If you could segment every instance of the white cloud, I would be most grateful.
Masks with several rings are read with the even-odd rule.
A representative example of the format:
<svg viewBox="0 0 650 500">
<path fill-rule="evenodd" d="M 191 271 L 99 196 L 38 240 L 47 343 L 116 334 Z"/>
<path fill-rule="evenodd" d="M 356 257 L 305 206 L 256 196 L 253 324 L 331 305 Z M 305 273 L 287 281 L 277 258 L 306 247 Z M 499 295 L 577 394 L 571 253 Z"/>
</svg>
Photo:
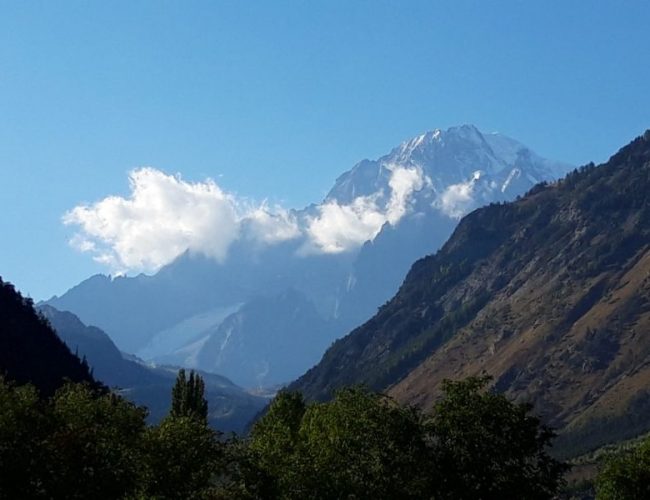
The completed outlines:
<svg viewBox="0 0 650 500">
<path fill-rule="evenodd" d="M 327 253 L 338 253 L 358 247 L 366 241 L 373 239 L 386 221 L 386 215 L 379 210 L 374 197 L 357 197 L 350 205 L 341 205 L 334 201 L 328 202 L 320 206 L 318 216 L 309 219 L 307 231 L 310 238 L 309 244 L 302 250 L 306 253 L 322 252 Z"/>
<path fill-rule="evenodd" d="M 198 183 L 190 183 L 152 168 L 140 168 L 129 173 L 131 193 L 129 197 L 110 196 L 94 204 L 78 206 L 65 214 L 63 220 L 65 224 L 79 226 L 80 230 L 71 240 L 71 245 L 81 251 L 93 253 L 95 260 L 110 267 L 115 271 L 134 270 L 153 271 L 168 263 L 187 249 L 222 261 L 226 257 L 229 246 L 239 237 L 241 221 L 246 218 L 248 209 L 232 195 L 225 192 L 211 179 Z M 295 235 L 289 228 L 290 224 L 289 216 L 284 212 L 277 216 L 264 215 L 264 207 L 250 211 L 255 224 L 254 235 L 265 241 L 279 241 Z"/>
<path fill-rule="evenodd" d="M 369 196 L 358 197 L 346 206 L 331 201 L 317 207 L 317 214 L 299 221 L 293 213 L 281 207 L 270 207 L 265 203 L 255 205 L 224 191 L 211 179 L 201 182 L 187 182 L 178 175 L 169 175 L 153 168 L 138 168 L 129 174 L 130 192 L 128 197 L 110 196 L 92 204 L 77 206 L 64 215 L 63 223 L 79 227 L 78 231 L 70 240 L 71 246 L 80 251 L 91 253 L 96 261 L 108 266 L 114 272 L 139 271 L 155 271 L 188 249 L 223 262 L 233 242 L 240 238 L 246 238 L 267 245 L 302 237 L 306 239 L 301 253 L 335 253 L 352 250 L 375 237 L 385 223 L 395 224 L 407 213 L 412 192 L 422 188 L 425 179 L 418 168 L 392 167 L 388 187 L 391 193 L 386 202 L 382 192 Z"/>
<path fill-rule="evenodd" d="M 437 207 L 445 214 L 450 217 L 459 219 L 470 211 L 476 204 L 474 195 L 475 185 L 480 178 L 482 173 L 477 170 L 468 181 L 450 185 L 446 188 L 435 202 Z"/>
<path fill-rule="evenodd" d="M 389 185 L 392 192 L 387 211 L 387 221 L 393 224 L 397 223 L 406 213 L 409 199 L 413 192 L 417 191 L 423 188 L 425 182 L 425 178 L 421 170 L 417 168 L 393 167 Z"/>
<path fill-rule="evenodd" d="M 254 239 L 262 242 L 271 244 L 299 237 L 301 232 L 295 217 L 289 211 L 277 206 L 271 210 L 265 204 L 252 210 L 247 216 L 250 230 Z"/>
<path fill-rule="evenodd" d="M 334 201 L 327 202 L 319 207 L 319 214 L 309 220 L 307 231 L 310 237 L 310 243 L 303 248 L 303 252 L 308 253 L 318 252 L 335 253 L 351 250 L 374 238 L 379 232 L 382 226 L 387 222 L 394 225 L 407 213 L 411 194 L 423 187 L 425 180 L 421 170 L 416 168 L 395 167 L 389 167 L 391 174 L 388 184 L 390 191 L 390 197 L 387 203 L 382 207 L 379 202 L 383 193 L 380 192 L 370 196 L 363 196 L 355 198 L 351 204 L 341 205 Z"/>
</svg>

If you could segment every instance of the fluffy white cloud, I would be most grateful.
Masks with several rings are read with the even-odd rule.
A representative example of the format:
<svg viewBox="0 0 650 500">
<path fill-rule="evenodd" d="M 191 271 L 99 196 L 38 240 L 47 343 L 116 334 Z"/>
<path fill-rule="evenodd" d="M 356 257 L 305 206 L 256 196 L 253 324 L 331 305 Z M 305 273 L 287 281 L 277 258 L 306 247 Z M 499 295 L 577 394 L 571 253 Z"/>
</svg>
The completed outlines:
<svg viewBox="0 0 650 500">
<path fill-rule="evenodd" d="M 250 215 L 254 223 L 252 234 L 264 241 L 276 242 L 296 235 L 286 211 L 276 215 L 267 214 L 264 206 L 252 209 L 236 199 L 233 195 L 226 193 L 212 180 L 199 183 L 188 183 L 179 176 L 171 176 L 152 168 L 140 168 L 129 173 L 131 193 L 129 197 L 110 196 L 94 204 L 78 206 L 65 214 L 63 220 L 65 224 L 80 226 L 80 232 L 74 235 L 70 244 L 81 251 L 93 253 L 96 261 L 107 265 L 115 271 L 136 270 L 155 270 L 166 264 L 188 249 L 222 261 L 226 256 L 230 245 L 239 237 L 242 220 Z"/>
<path fill-rule="evenodd" d="M 307 231 L 311 241 L 303 249 L 303 253 L 313 253 L 317 252 L 330 253 L 339 253 L 359 246 L 365 242 L 374 238 L 386 221 L 386 216 L 377 206 L 375 196 L 370 197 L 357 197 L 350 205 L 341 205 L 334 201 L 328 202 L 318 207 L 319 214 L 309 219 Z"/>
<path fill-rule="evenodd" d="M 328 202 L 318 207 L 319 212 L 317 216 L 310 218 L 307 230 L 310 240 L 307 246 L 303 248 L 303 252 L 308 253 L 318 252 L 335 253 L 351 250 L 372 239 L 377 235 L 385 223 L 395 224 L 407 213 L 410 199 L 413 192 L 422 188 L 425 182 L 425 178 L 420 169 L 395 166 L 389 168 L 391 174 L 388 183 L 390 196 L 387 202 L 381 203 L 383 196 L 382 192 L 369 196 L 356 197 L 351 204 L 345 205 L 338 204 L 335 200 Z"/>
<path fill-rule="evenodd" d="M 455 218 L 459 219 L 469 212 L 476 204 L 474 193 L 476 184 L 480 179 L 482 172 L 476 171 L 468 181 L 450 185 L 443 191 L 435 203 L 438 208 L 449 217 Z"/>
<path fill-rule="evenodd" d="M 416 168 L 395 167 L 391 169 L 392 173 L 389 182 L 389 186 L 391 189 L 391 197 L 386 211 L 387 221 L 395 225 L 405 214 L 407 210 L 409 199 L 413 192 L 421 190 L 425 183 L 426 179 L 421 170 Z"/>
<path fill-rule="evenodd" d="M 422 188 L 425 179 L 419 168 L 389 167 L 388 197 L 381 191 L 373 195 L 358 197 L 345 206 L 331 201 L 317 207 L 315 216 L 303 216 L 301 221 L 291 212 L 279 207 L 270 207 L 265 203 L 258 205 L 242 200 L 224 191 L 211 179 L 201 182 L 187 182 L 178 175 L 169 175 L 152 168 L 138 168 L 129 174 L 130 192 L 129 197 L 109 196 L 93 204 L 77 206 L 64 215 L 63 223 L 78 227 L 78 232 L 70 239 L 70 244 L 79 251 L 91 253 L 95 260 L 110 267 L 113 272 L 138 271 L 155 271 L 188 249 L 223 262 L 230 247 L 239 237 L 267 245 L 301 237 L 306 238 L 301 253 L 337 253 L 354 249 L 375 237 L 385 223 L 396 224 L 407 212 L 412 193 Z"/>
</svg>

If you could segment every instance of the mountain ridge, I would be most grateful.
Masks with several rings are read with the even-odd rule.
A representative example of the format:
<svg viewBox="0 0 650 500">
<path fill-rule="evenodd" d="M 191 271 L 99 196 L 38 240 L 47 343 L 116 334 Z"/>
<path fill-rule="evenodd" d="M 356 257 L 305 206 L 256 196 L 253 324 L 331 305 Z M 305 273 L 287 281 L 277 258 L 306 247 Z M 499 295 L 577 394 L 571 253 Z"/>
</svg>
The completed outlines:
<svg viewBox="0 0 650 500">
<path fill-rule="evenodd" d="M 134 403 L 148 407 L 150 421 L 158 422 L 170 411 L 172 387 L 175 383 L 177 368 L 164 366 L 153 367 L 125 358 L 105 332 L 95 327 L 85 325 L 72 313 L 59 311 L 50 306 L 42 306 L 39 311 L 49 322 L 66 345 L 86 359 L 96 378 Z M 223 432 L 242 432 L 248 422 L 266 403 L 266 399 L 249 394 L 224 377 L 202 372 L 205 383 L 206 396 L 209 405 L 208 422 L 215 428 Z"/>
</svg>

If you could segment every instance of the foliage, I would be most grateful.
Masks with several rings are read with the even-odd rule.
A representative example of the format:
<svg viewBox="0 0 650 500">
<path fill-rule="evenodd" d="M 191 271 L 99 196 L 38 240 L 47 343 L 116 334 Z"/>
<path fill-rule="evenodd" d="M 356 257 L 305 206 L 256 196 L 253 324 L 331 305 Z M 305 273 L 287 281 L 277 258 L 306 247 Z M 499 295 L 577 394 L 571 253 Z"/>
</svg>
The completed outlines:
<svg viewBox="0 0 650 500">
<path fill-rule="evenodd" d="M 48 400 L 40 400 L 34 387 L 28 385 L 17 387 L 0 379 L 0 498 L 58 498 L 75 499 L 98 498 L 203 498 L 215 486 L 223 454 L 218 435 L 199 419 L 191 417 L 169 417 L 158 426 L 146 428 L 146 411 L 114 394 L 108 394 L 83 384 L 67 384 Z"/>
<path fill-rule="evenodd" d="M 44 437 L 46 424 L 41 410 L 37 392 L 33 386 L 16 387 L 12 384 L 6 382 L 0 376 L 0 498 L 38 498 L 43 490 L 42 477 L 42 469 L 45 462 L 45 457 L 40 445 Z"/>
<path fill-rule="evenodd" d="M 252 441 L 233 436 L 224 445 L 224 457 L 222 473 L 218 480 L 217 488 L 214 493 L 214 498 L 221 499 L 251 500 L 279 498 L 279 494 L 276 479 L 270 475 L 267 468 L 261 465 L 259 451 L 252 451 Z"/>
<path fill-rule="evenodd" d="M 260 469 L 272 479 L 273 497 L 291 499 L 312 498 L 316 499 L 339 498 L 422 498 L 426 496 L 428 477 L 425 443 L 419 414 L 415 410 L 402 408 L 386 398 L 358 387 L 339 391 L 332 403 L 317 403 L 306 407 L 300 393 L 281 392 L 275 399 L 268 412 L 255 426 L 251 434 L 250 449 Z"/>
<path fill-rule="evenodd" d="M 446 383 L 444 397 L 428 420 L 415 408 L 403 407 L 388 398 L 357 387 L 340 390 L 331 402 L 306 405 L 299 394 L 283 392 L 273 402 L 267 414 L 260 419 L 251 433 L 250 448 L 257 465 L 273 485 L 273 498 L 293 499 L 364 498 L 388 498 L 485 499 L 510 498 L 551 499 L 562 484 L 562 477 L 566 467 L 548 456 L 547 449 L 554 434 L 529 413 L 530 407 L 511 403 L 503 396 L 485 391 L 488 378 L 471 378 L 465 381 Z"/>
<path fill-rule="evenodd" d="M 17 387 L 0 380 L 0 498 L 34 498 L 271 499 L 394 498 L 398 499 L 551 498 L 560 482 L 563 466 L 549 458 L 544 451 L 552 435 L 523 407 L 484 390 L 485 378 L 446 384 L 446 395 L 428 420 L 417 409 L 401 406 L 389 398 L 358 387 L 340 390 L 331 402 L 306 404 L 300 394 L 281 391 L 245 441 L 235 438 L 225 441 L 193 413 L 183 416 L 170 415 L 155 427 L 145 426 L 146 411 L 118 397 L 82 384 L 67 384 L 48 400 L 39 399 L 37 391 L 31 386 Z"/>
<path fill-rule="evenodd" d="M 598 475 L 596 483 L 597 500 L 640 500 L 650 498 L 650 438 L 646 438 L 642 444 L 632 449 L 613 454 L 608 458 Z"/>
<path fill-rule="evenodd" d="M 48 415 L 52 429 L 45 444 L 48 457 L 49 474 L 46 483 L 48 491 L 58 498 L 115 498 L 135 492 L 139 486 L 142 460 L 141 441 L 144 430 L 146 411 L 113 394 L 99 395 L 85 385 L 67 385 L 58 391 L 52 400 Z"/>
<path fill-rule="evenodd" d="M 272 493 L 279 496 L 279 492 L 291 489 L 298 478 L 298 461 L 301 423 L 307 407 L 301 394 L 293 392 L 281 391 L 270 406 L 268 412 L 256 423 L 251 432 L 249 447 L 258 467 L 266 477 L 275 479 L 266 486 Z"/>
<path fill-rule="evenodd" d="M 205 498 L 213 486 L 213 479 L 223 460 L 223 446 L 218 440 L 218 435 L 203 422 L 191 416 L 170 417 L 162 421 L 159 425 L 148 429 L 144 437 L 145 452 L 147 459 L 147 467 L 144 491 L 146 498 L 184 499 Z"/>
<path fill-rule="evenodd" d="M 551 498 L 562 484 L 562 476 L 567 467 L 552 458 L 546 451 L 555 433 L 539 423 L 539 419 L 530 414 L 530 406 L 511 403 L 505 396 L 487 391 L 488 377 L 473 377 L 459 382 L 446 381 L 443 386 L 444 398 L 438 403 L 428 424 L 432 445 L 433 458 L 438 468 L 440 480 L 435 497 L 441 499 L 484 499 L 515 498 L 538 499 Z"/>
<path fill-rule="evenodd" d="M 189 417 L 199 419 L 206 422 L 208 413 L 208 403 L 204 396 L 205 388 L 204 382 L 201 376 L 191 371 L 188 379 L 184 369 L 180 369 L 177 376 L 176 382 L 172 390 L 172 399 L 170 415 L 173 417 Z"/>
<path fill-rule="evenodd" d="M 313 498 L 426 498 L 430 495 L 432 470 L 426 445 L 421 415 L 414 409 L 401 407 L 388 398 L 357 387 L 340 390 L 331 403 L 319 403 L 309 406 L 303 419 L 300 431 L 301 444 L 299 459 L 305 484 L 304 493 L 310 492 Z"/>
</svg>

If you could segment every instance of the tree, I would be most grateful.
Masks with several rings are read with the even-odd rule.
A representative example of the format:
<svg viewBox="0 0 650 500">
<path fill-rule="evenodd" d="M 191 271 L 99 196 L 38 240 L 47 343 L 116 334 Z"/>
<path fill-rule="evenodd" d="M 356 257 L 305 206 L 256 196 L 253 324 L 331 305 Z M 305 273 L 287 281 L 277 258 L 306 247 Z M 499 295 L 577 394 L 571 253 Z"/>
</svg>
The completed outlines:
<svg viewBox="0 0 650 500">
<path fill-rule="evenodd" d="M 531 415 L 529 405 L 511 403 L 504 395 L 492 393 L 486 389 L 490 377 L 472 377 L 460 382 L 445 381 L 443 386 L 444 396 L 436 406 L 432 416 L 427 424 L 431 448 L 438 475 L 435 499 L 480 499 L 484 500 L 509 498 L 548 499 L 553 497 L 561 485 L 566 466 L 552 458 L 547 452 L 554 433 L 540 423 L 539 419 Z"/>
<path fill-rule="evenodd" d="M 47 457 L 47 475 L 43 485 L 49 497 L 74 499 L 101 498 L 120 498 L 134 494 L 140 488 L 143 461 L 142 450 L 142 439 L 145 429 L 146 410 L 135 405 L 112 393 L 102 394 L 83 384 L 69 384 L 57 391 L 48 408 L 48 417 L 50 421 L 50 431 L 44 444 Z"/>
<path fill-rule="evenodd" d="M 281 492 L 290 490 L 296 486 L 298 467 L 297 460 L 300 443 L 300 432 L 301 424 L 306 408 L 304 400 L 301 394 L 296 392 L 280 391 L 274 399 L 265 415 L 256 423 L 251 432 L 249 443 L 250 452 L 259 472 L 254 471 L 249 466 L 247 482 L 253 475 L 257 484 L 256 488 L 267 492 L 269 497 L 281 497 Z"/>
<path fill-rule="evenodd" d="M 275 479 L 268 471 L 261 467 L 259 461 L 260 455 L 252 450 L 247 440 L 232 435 L 224 444 L 224 456 L 222 473 L 218 480 L 217 492 L 213 496 L 214 500 L 230 500 L 234 499 L 241 500 L 254 500 L 274 498 L 281 498 Z"/>
<path fill-rule="evenodd" d="M 362 387 L 352 387 L 338 391 L 331 403 L 316 403 L 308 407 L 303 418 L 300 434 L 303 445 L 298 450 L 301 455 L 300 463 L 308 465 L 302 471 L 310 497 L 319 499 L 340 498 L 372 499 L 383 498 L 416 499 L 431 498 L 432 465 L 426 443 L 421 413 L 414 408 L 401 406 L 384 395 L 373 393 Z"/>
<path fill-rule="evenodd" d="M 175 385 L 172 390 L 172 400 L 170 413 L 159 425 L 147 429 L 144 438 L 145 460 L 147 465 L 143 491 L 146 498 L 183 499 L 205 498 L 214 489 L 217 476 L 222 475 L 224 447 L 219 441 L 219 434 L 207 426 L 208 405 L 204 395 L 205 388 L 203 378 L 191 370 L 189 378 L 182 368 L 178 373 Z"/>
<path fill-rule="evenodd" d="M 196 418 L 195 411 L 185 416 L 168 416 L 159 426 L 147 427 L 145 422 L 146 410 L 130 403 L 115 394 L 105 392 L 87 384 L 66 384 L 51 399 L 41 399 L 34 385 L 16 386 L 0 378 L 0 498 L 58 498 L 75 499 L 98 498 L 141 498 L 174 499 L 216 498 L 218 484 L 227 472 L 223 466 L 224 446 L 219 440 L 219 435 L 208 427 L 205 418 Z M 192 376 L 187 386 L 201 387 Z"/>
<path fill-rule="evenodd" d="M 309 498 L 317 500 L 335 498 L 373 499 L 378 498 L 492 500 L 507 498 L 550 499 L 558 492 L 566 466 L 548 456 L 547 449 L 554 434 L 531 415 L 529 406 L 512 403 L 503 396 L 487 391 L 488 377 L 445 383 L 443 397 L 427 420 L 419 410 L 402 406 L 385 396 L 356 387 L 340 390 L 331 402 L 306 404 L 300 394 L 282 392 L 252 430 L 249 449 L 261 473 L 253 478 L 270 478 L 273 490 L 262 498 L 296 499 Z"/>
<path fill-rule="evenodd" d="M 47 423 L 40 404 L 36 388 L 31 385 L 17 387 L 0 376 L 0 498 L 34 498 L 45 497 L 42 486 L 43 468 L 47 461 L 43 453 L 42 444 L 47 434 Z"/>
<path fill-rule="evenodd" d="M 145 458 L 147 466 L 144 491 L 144 498 L 177 499 L 190 499 L 205 498 L 214 486 L 217 477 L 220 473 L 223 456 L 223 446 L 218 439 L 218 434 L 209 428 L 203 421 L 192 416 L 166 417 L 158 426 L 147 429 L 144 440 Z"/>
<path fill-rule="evenodd" d="M 268 497 L 285 499 L 376 498 L 427 498 L 429 471 L 426 446 L 419 412 L 399 406 L 389 399 L 360 388 L 340 390 L 333 401 L 328 403 L 317 403 L 306 406 L 300 393 L 281 392 L 271 405 L 268 412 L 254 427 L 251 434 L 250 447 L 260 469 L 274 480 L 274 489 Z"/>
<path fill-rule="evenodd" d="M 632 449 L 613 454 L 607 458 L 602 469 L 598 474 L 596 482 L 597 500 L 641 500 L 650 498 L 650 438 L 646 438 L 640 445 Z"/>
<path fill-rule="evenodd" d="M 184 369 L 180 369 L 177 376 L 176 382 L 172 390 L 172 400 L 170 416 L 175 417 L 190 417 L 199 419 L 207 422 L 208 408 L 208 403 L 204 396 L 205 386 L 202 377 L 191 370 L 189 380 L 186 376 Z"/>
</svg>

